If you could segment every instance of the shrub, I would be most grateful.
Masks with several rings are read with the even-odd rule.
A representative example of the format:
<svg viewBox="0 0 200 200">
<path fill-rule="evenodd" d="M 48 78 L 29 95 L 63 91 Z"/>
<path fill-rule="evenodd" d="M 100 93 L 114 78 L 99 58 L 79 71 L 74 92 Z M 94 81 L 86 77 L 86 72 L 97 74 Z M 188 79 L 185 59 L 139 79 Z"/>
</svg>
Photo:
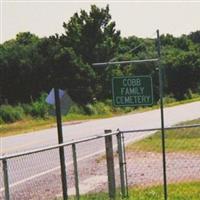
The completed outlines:
<svg viewBox="0 0 200 200">
<path fill-rule="evenodd" d="M 125 113 L 128 113 L 134 110 L 135 109 L 137 108 L 135 107 L 124 107 L 123 110 Z"/>
<path fill-rule="evenodd" d="M 102 102 L 96 102 L 93 104 L 87 104 L 84 108 L 86 114 L 91 115 L 99 115 L 97 114 L 101 115 L 108 114 L 112 113 L 112 107 L 109 105 Z"/>
<path fill-rule="evenodd" d="M 71 108 L 70 109 L 69 113 L 74 114 L 85 114 L 84 108 L 76 104 L 72 104 Z"/>
<path fill-rule="evenodd" d="M 31 116 L 36 117 L 46 118 L 48 117 L 51 106 L 50 105 L 46 103 L 45 99 L 46 99 L 47 94 L 42 94 L 40 98 L 36 101 L 31 103 L 31 108 L 27 106 L 26 109 L 27 109 L 26 111 L 30 112 L 30 114 Z M 29 110 L 30 108 L 30 111 Z"/>
<path fill-rule="evenodd" d="M 184 99 L 187 99 L 185 100 L 190 99 L 191 99 L 199 97 L 199 94 L 197 93 L 192 93 L 194 92 L 190 89 L 188 89 L 186 93 L 184 95 Z"/>
<path fill-rule="evenodd" d="M 94 104 L 87 104 L 84 108 L 85 114 L 90 115 L 94 115 L 98 114 L 96 108 L 92 105 Z"/>
<path fill-rule="evenodd" d="M 26 115 L 30 115 L 32 110 L 32 106 L 29 104 L 21 104 L 22 109 L 23 107 L 24 112 Z"/>
<path fill-rule="evenodd" d="M 163 103 L 166 104 L 176 102 L 176 99 L 172 96 L 174 95 L 168 95 L 169 96 L 165 96 L 163 99 Z M 159 99 L 158 104 L 160 104 L 160 100 Z"/>
<path fill-rule="evenodd" d="M 16 107 L 8 105 L 7 105 L 4 105 L 0 106 L 0 118 L 5 122 L 9 123 L 14 122 L 18 120 L 21 120 L 24 116 L 24 112 L 22 108 L 18 106 L 14 106 Z"/>
<path fill-rule="evenodd" d="M 0 117 L 0 124 L 4 124 L 4 122 L 1 116 Z"/>
<path fill-rule="evenodd" d="M 191 89 L 188 89 L 186 93 L 184 95 L 184 99 L 192 99 L 193 97 L 193 93 Z"/>
<path fill-rule="evenodd" d="M 111 112 L 112 107 L 108 105 L 104 104 L 106 103 L 100 102 L 96 102 L 93 107 L 94 107 L 94 109 L 97 113 L 98 114 L 110 114 Z"/>
<path fill-rule="evenodd" d="M 121 107 L 113 106 L 112 100 L 111 99 L 107 99 L 105 102 L 106 105 L 110 107 L 110 112 L 119 113 L 128 113 L 134 110 L 136 108 L 134 107 Z"/>
</svg>

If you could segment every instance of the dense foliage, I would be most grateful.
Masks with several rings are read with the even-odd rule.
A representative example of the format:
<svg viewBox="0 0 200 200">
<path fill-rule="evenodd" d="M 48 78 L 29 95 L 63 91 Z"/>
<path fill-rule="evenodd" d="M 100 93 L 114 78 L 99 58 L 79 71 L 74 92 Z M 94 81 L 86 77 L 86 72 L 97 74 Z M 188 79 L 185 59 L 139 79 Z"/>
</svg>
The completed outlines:
<svg viewBox="0 0 200 200">
<path fill-rule="evenodd" d="M 122 38 L 119 31 L 117 31 L 109 13 L 109 7 L 100 9 L 93 4 L 89 13 L 81 9 L 80 13 L 75 13 L 68 22 L 63 24 L 65 32 L 63 35 L 56 35 L 46 38 L 39 38 L 35 35 L 28 32 L 17 34 L 16 38 L 5 42 L 0 47 L 0 104 L 6 104 L 31 103 L 40 96 L 41 92 L 49 92 L 52 87 L 57 87 L 67 89 L 73 100 L 78 103 L 84 105 L 93 101 L 93 99 L 102 100 L 111 98 L 111 77 L 118 75 L 139 75 L 150 74 L 153 78 L 155 100 L 158 101 L 158 71 L 155 63 L 138 64 L 123 66 L 106 67 L 102 68 L 93 67 L 91 63 L 113 60 L 123 60 L 152 58 L 157 57 L 155 39 L 146 38 L 146 39 L 135 37 Z M 178 37 L 171 35 L 161 35 L 162 55 L 162 64 L 164 68 L 165 92 L 168 96 L 178 99 L 183 99 L 191 94 L 200 92 L 200 30 L 189 34 Z M 5 110 L 10 108 L 2 108 L 1 113 Z M 35 105 L 38 109 L 39 105 Z M 45 113 L 40 114 L 45 116 Z"/>
</svg>

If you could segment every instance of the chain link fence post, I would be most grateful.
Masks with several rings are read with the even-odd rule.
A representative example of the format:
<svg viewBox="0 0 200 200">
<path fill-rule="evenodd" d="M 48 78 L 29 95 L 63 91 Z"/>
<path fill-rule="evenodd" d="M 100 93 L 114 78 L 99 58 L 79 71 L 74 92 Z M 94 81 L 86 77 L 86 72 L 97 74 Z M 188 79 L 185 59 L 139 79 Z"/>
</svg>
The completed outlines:
<svg viewBox="0 0 200 200">
<path fill-rule="evenodd" d="M 121 188 L 121 192 L 123 199 L 125 196 L 125 183 L 124 168 L 124 160 L 123 156 L 122 143 L 121 133 L 120 130 L 116 136 L 117 136 L 118 154 L 119 161 L 120 175 L 120 180 Z"/>
<path fill-rule="evenodd" d="M 105 137 L 106 156 L 107 166 L 108 183 L 108 185 L 109 195 L 110 199 L 115 199 L 116 195 L 116 189 L 115 176 L 114 161 L 113 152 L 113 148 L 112 135 L 109 135 Z M 111 133 L 113 131 L 109 130 L 104 130 L 104 133 L 107 134 Z"/>
<path fill-rule="evenodd" d="M 126 193 L 126 198 L 130 197 L 129 196 L 128 189 L 128 179 L 127 170 L 126 151 L 124 137 L 124 133 L 121 133 L 122 139 L 122 148 L 124 161 L 124 165 L 125 175 L 125 179 Z"/>
<path fill-rule="evenodd" d="M 76 147 L 74 142 L 72 145 L 73 160 L 74 170 L 75 181 L 76 195 L 76 199 L 78 200 L 80 199 L 79 184 L 78 171 L 77 162 Z"/>
<path fill-rule="evenodd" d="M 2 160 L 3 165 L 3 169 L 4 181 L 5 195 L 5 200 L 10 200 L 9 185 L 8 173 L 7 160 L 5 159 Z"/>
<path fill-rule="evenodd" d="M 117 135 L 116 134 L 117 138 L 118 154 L 119 162 L 120 174 L 120 178 L 121 190 L 122 198 L 128 197 L 128 193 L 127 176 L 126 166 L 125 151 L 125 147 L 123 143 L 124 142 L 123 139 L 123 134 L 118 130 L 119 131 Z"/>
</svg>

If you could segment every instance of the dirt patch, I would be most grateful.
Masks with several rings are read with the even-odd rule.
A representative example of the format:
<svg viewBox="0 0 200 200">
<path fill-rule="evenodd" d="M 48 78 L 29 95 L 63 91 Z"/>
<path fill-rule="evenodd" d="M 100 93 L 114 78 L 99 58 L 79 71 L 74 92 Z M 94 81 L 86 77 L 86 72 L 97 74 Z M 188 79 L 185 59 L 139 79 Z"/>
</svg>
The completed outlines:
<svg viewBox="0 0 200 200">
<path fill-rule="evenodd" d="M 127 152 L 127 163 L 128 181 L 130 185 L 136 185 L 141 186 L 161 184 L 163 183 L 163 171 L 162 154 L 158 153 L 146 152 Z M 196 154 L 186 153 L 166 153 L 167 173 L 167 177 L 168 183 L 180 182 L 185 181 L 192 181 L 196 180 L 200 181 L 200 155 Z"/>
</svg>

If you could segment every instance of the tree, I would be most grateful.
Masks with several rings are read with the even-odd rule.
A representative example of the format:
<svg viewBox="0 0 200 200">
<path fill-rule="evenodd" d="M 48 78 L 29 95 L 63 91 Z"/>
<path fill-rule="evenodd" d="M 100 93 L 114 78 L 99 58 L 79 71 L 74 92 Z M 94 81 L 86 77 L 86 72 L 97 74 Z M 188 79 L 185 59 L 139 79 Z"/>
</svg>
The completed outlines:
<svg viewBox="0 0 200 200">
<path fill-rule="evenodd" d="M 99 9 L 96 5 L 92 5 L 89 13 L 83 10 L 80 11 L 80 14 L 76 13 L 73 15 L 68 23 L 64 23 L 63 26 L 65 30 L 65 35 L 62 35 L 61 40 L 65 46 L 72 47 L 77 55 L 81 55 L 84 61 L 90 64 L 94 62 L 102 61 L 106 61 L 113 57 L 117 51 L 120 40 L 120 32 L 115 30 L 115 22 L 111 21 L 111 16 L 109 13 L 109 5 L 104 9 Z"/>
<path fill-rule="evenodd" d="M 53 61 L 54 59 L 53 66 L 53 85 L 54 85 L 60 88 L 67 89 L 70 95 L 74 101 L 80 104 L 85 104 L 90 101 L 91 101 L 91 97 L 93 96 L 93 92 L 91 87 L 93 83 L 92 82 L 94 79 L 94 72 L 89 65 L 83 62 L 80 56 L 77 56 L 72 48 L 66 47 L 59 49 L 59 51 L 54 56 Z"/>
<path fill-rule="evenodd" d="M 16 37 L 16 42 L 20 45 L 22 45 L 26 46 L 24 45 L 36 44 L 39 40 L 39 39 L 36 35 L 29 32 L 21 32 L 17 34 Z"/>
<path fill-rule="evenodd" d="M 47 38 L 43 38 L 38 45 L 38 52 L 41 57 L 42 61 L 38 62 L 41 63 L 35 67 L 35 79 L 37 79 L 36 84 L 38 85 L 37 89 L 43 90 L 47 91 L 54 87 L 65 89 L 67 89 L 73 100 L 81 104 L 84 104 L 91 100 L 91 98 L 93 95 L 91 85 L 93 85 L 92 81 L 94 80 L 94 72 L 91 67 L 87 64 L 83 62 L 82 58 L 80 56 L 76 55 L 73 49 L 69 47 L 63 47 L 60 43 L 58 35 Z M 39 76 L 37 80 L 38 74 Z"/>
<path fill-rule="evenodd" d="M 92 85 L 90 86 L 92 89 L 96 97 L 100 98 L 108 97 L 109 93 L 107 90 L 107 86 L 110 82 L 104 80 L 108 80 L 106 70 L 96 70 L 90 65 L 95 62 L 99 62 L 108 61 L 116 55 L 118 50 L 120 39 L 120 32 L 115 30 L 115 22 L 111 21 L 111 16 L 109 13 L 109 7 L 103 8 L 101 9 L 92 4 L 90 13 L 83 10 L 80 11 L 80 14 L 76 13 L 73 15 L 68 23 L 64 23 L 63 26 L 65 30 L 65 34 L 61 36 L 60 40 L 62 45 L 65 47 L 71 47 L 76 55 L 82 58 L 83 63 L 88 64 L 91 69 L 95 71 L 96 75 L 95 81 L 96 83 L 94 85 L 94 81 L 91 81 Z M 87 77 L 92 79 L 94 77 Z"/>
<path fill-rule="evenodd" d="M 192 32 L 189 34 L 189 38 L 195 43 L 196 43 L 200 44 L 200 31 L 194 31 L 196 32 Z"/>
<path fill-rule="evenodd" d="M 19 33 L 16 38 L 16 40 L 12 40 L 5 42 L 0 50 L 0 68 L 1 74 L 0 81 L 2 88 L 1 90 L 3 99 L 7 99 L 9 103 L 25 102 L 29 102 L 32 95 L 32 90 L 35 83 L 32 77 L 34 68 L 36 64 L 36 61 L 38 57 L 36 47 L 37 49 L 37 44 L 39 39 L 36 35 L 29 33 Z"/>
<path fill-rule="evenodd" d="M 180 49 L 176 49 L 170 48 L 165 53 L 164 63 L 163 63 L 166 73 L 166 77 L 167 85 L 166 92 L 169 94 L 173 94 L 175 98 L 179 100 L 183 99 L 185 95 L 189 90 L 196 91 L 197 91 L 198 86 L 200 81 L 200 67 L 199 56 L 196 52 L 188 51 L 190 52 L 181 51 Z"/>
</svg>

